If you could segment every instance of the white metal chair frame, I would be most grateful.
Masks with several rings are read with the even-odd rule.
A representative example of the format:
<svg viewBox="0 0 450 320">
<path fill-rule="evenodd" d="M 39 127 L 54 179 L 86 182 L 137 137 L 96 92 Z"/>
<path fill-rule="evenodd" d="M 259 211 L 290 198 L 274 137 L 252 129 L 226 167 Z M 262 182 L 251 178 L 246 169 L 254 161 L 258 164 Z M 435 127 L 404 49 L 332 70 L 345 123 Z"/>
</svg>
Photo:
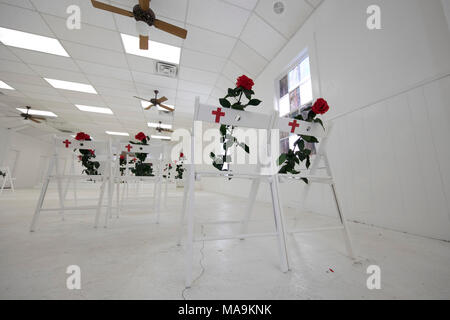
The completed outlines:
<svg viewBox="0 0 450 320">
<path fill-rule="evenodd" d="M 12 181 L 16 180 L 12 177 L 11 172 L 9 167 L 0 167 L 0 171 L 4 173 L 6 175 L 4 176 L 0 176 L 1 179 L 3 180 L 2 185 L 0 190 L 0 194 L 2 194 L 7 182 L 9 181 L 12 193 L 13 192 L 15 192 L 14 186 L 14 182 Z"/>
<path fill-rule="evenodd" d="M 96 150 L 96 147 L 103 142 L 97 141 L 78 141 L 72 138 L 63 138 L 54 136 L 53 140 L 54 144 L 54 152 L 50 160 L 48 168 L 31 224 L 30 231 L 34 233 L 41 212 L 59 212 L 64 221 L 64 211 L 83 210 L 96 210 L 94 226 L 96 229 L 98 226 L 102 207 L 106 207 L 107 213 L 105 216 L 105 226 L 112 209 L 112 204 L 113 186 L 111 178 L 112 174 L 111 139 L 107 143 L 107 149 L 104 161 L 106 164 L 106 169 L 103 175 L 99 175 L 95 176 L 82 174 L 78 175 L 70 174 L 60 174 L 59 153 L 60 147 L 64 144 L 66 148 L 77 149 L 89 149 Z M 80 206 L 66 207 L 64 201 L 66 191 L 63 190 L 63 181 L 67 179 L 67 188 L 71 181 L 76 179 L 81 180 L 89 179 L 101 182 L 99 198 L 96 206 Z M 43 208 L 45 197 L 51 180 L 56 180 L 58 190 L 59 208 Z M 108 186 L 108 201 L 106 205 L 102 205 L 106 186 Z M 102 161 L 102 157 L 98 155 L 96 161 Z"/>
<path fill-rule="evenodd" d="M 232 175 L 233 179 L 248 179 L 259 185 L 260 182 L 267 182 L 270 186 L 275 226 L 276 231 L 271 233 L 243 234 L 226 236 L 210 237 L 195 239 L 194 234 L 194 209 L 195 199 L 194 195 L 195 181 L 200 177 L 219 177 L 230 178 L 229 172 L 199 172 L 195 170 L 194 147 L 194 130 L 191 131 L 191 139 L 190 164 L 186 165 L 187 169 L 187 175 L 186 184 L 184 192 L 183 209 L 181 220 L 182 226 L 186 216 L 187 220 L 186 257 L 186 274 L 185 285 L 188 289 L 192 284 L 193 280 L 192 276 L 193 262 L 193 248 L 194 242 L 263 237 L 277 237 L 280 255 L 280 263 L 282 272 L 287 272 L 289 267 L 283 219 L 282 208 L 279 197 L 279 182 L 276 175 L 264 176 L 258 173 L 254 174 L 241 174 L 237 173 Z M 201 121 L 234 126 L 259 129 L 272 129 L 274 117 L 262 114 L 230 109 L 224 109 L 206 105 L 200 104 L 198 96 L 195 103 L 194 121 Z"/>
<path fill-rule="evenodd" d="M 287 181 L 296 181 L 303 183 L 302 178 L 307 178 L 310 184 L 315 183 L 328 184 L 331 189 L 333 198 L 340 223 L 340 226 L 336 226 L 310 229 L 292 230 L 288 230 L 288 234 L 308 233 L 318 231 L 323 231 L 342 230 L 345 242 L 346 249 L 350 258 L 355 258 L 351 237 L 349 233 L 345 217 L 336 190 L 336 186 L 328 158 L 326 149 L 329 139 L 330 133 L 332 129 L 332 122 L 326 123 L 327 131 L 325 132 L 319 124 L 300 121 L 294 119 L 284 118 L 280 118 L 275 123 L 274 128 L 284 132 L 314 136 L 322 139 L 320 145 L 308 174 L 302 173 L 297 175 L 287 174 L 279 175 L 279 180 L 281 184 Z M 250 207 L 248 211 L 249 216 L 247 216 L 243 225 L 243 230 L 246 231 L 248 222 L 256 197 L 259 185 L 252 185 L 250 196 Z M 309 184 L 303 198 L 305 200 L 309 190 Z M 324 167 L 319 167 L 322 160 Z M 318 172 L 320 170 L 324 170 L 325 174 Z"/>
<path fill-rule="evenodd" d="M 164 151 L 164 146 L 161 144 L 140 145 L 127 143 L 119 143 L 117 147 L 117 154 L 114 171 L 115 175 L 114 181 L 116 185 L 117 215 L 118 218 L 123 207 L 125 190 L 122 191 L 122 198 L 120 195 L 120 185 L 124 185 L 124 189 L 127 188 L 129 183 L 133 182 L 138 183 L 146 181 L 153 181 L 155 186 L 154 189 L 154 211 L 156 214 L 156 223 L 160 222 L 162 180 L 162 166 Z M 153 158 L 153 161 L 146 160 L 145 163 L 153 163 L 154 176 L 137 176 L 129 174 L 129 169 L 133 167 L 128 164 L 129 160 L 129 155 L 133 153 L 147 153 L 149 158 Z M 119 154 L 125 153 L 127 158 L 125 168 L 125 175 L 120 175 L 120 161 Z M 155 159 L 155 149 L 157 154 Z"/>
</svg>

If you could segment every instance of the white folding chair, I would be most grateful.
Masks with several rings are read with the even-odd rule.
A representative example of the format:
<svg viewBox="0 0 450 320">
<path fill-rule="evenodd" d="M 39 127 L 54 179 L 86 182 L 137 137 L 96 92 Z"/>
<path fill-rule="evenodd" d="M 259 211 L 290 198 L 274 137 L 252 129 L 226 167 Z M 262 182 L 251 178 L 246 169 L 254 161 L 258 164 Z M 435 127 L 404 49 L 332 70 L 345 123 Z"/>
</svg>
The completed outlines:
<svg viewBox="0 0 450 320">
<path fill-rule="evenodd" d="M 12 192 L 15 192 L 14 186 L 14 182 L 15 178 L 12 177 L 11 172 L 9 167 L 0 167 L 0 173 L 1 171 L 4 175 L 5 176 L 1 175 L 0 177 L 3 181 L 2 180 L 2 185 L 0 190 L 0 194 L 2 194 L 4 189 L 6 186 L 6 185 L 8 181 Z"/>
<path fill-rule="evenodd" d="M 282 211 L 279 198 L 278 180 L 276 175 L 261 175 L 259 172 L 250 174 L 241 174 L 237 173 L 232 175 L 228 172 L 200 172 L 196 170 L 194 152 L 194 130 L 192 130 L 191 139 L 190 161 L 187 165 L 187 176 L 185 190 L 185 196 L 183 204 L 183 211 L 181 219 L 182 224 L 186 216 L 187 220 L 186 257 L 186 276 L 185 283 L 186 287 L 192 286 L 193 250 L 194 241 L 208 241 L 262 237 L 277 237 L 280 255 L 281 270 L 286 273 L 289 269 Z M 194 226 L 195 180 L 201 177 L 220 177 L 238 179 L 248 179 L 254 182 L 267 182 L 270 186 L 274 218 L 276 231 L 271 233 L 244 234 L 195 239 L 194 234 Z M 194 117 L 194 122 L 199 121 L 247 128 L 262 129 L 271 129 L 272 125 L 273 117 L 267 115 L 245 111 L 241 111 L 230 109 L 223 109 L 219 107 L 200 104 L 199 98 L 196 98 Z"/>
<path fill-rule="evenodd" d="M 326 132 L 319 123 L 306 122 L 288 118 L 277 118 L 277 119 L 274 123 L 274 128 L 278 129 L 282 132 L 303 135 L 314 136 L 319 138 L 320 143 L 319 148 L 309 170 L 303 170 L 299 175 L 285 174 L 279 174 L 279 180 L 282 184 L 287 181 L 297 181 L 300 183 L 305 183 L 300 179 L 305 178 L 309 180 L 309 184 L 306 189 L 305 195 L 303 198 L 305 201 L 311 183 L 326 184 L 330 186 L 332 195 L 340 223 L 339 226 L 326 227 L 310 229 L 292 230 L 288 230 L 288 234 L 306 233 L 318 231 L 323 231 L 342 230 L 347 251 L 350 258 L 354 259 L 355 257 L 351 239 L 344 214 L 337 194 L 336 187 L 327 154 L 327 146 L 332 128 L 332 122 L 326 123 Z M 254 203 L 257 191 L 257 187 L 251 192 L 251 203 Z M 243 229 L 245 231 L 247 227 L 248 220 L 250 217 L 249 215 L 244 222 Z M 251 213 L 252 204 L 248 212 Z"/>
<path fill-rule="evenodd" d="M 78 141 L 72 138 L 65 138 L 54 136 L 53 140 L 54 144 L 54 153 L 50 160 L 48 168 L 31 224 L 30 231 L 34 233 L 41 212 L 59 212 L 64 220 L 64 211 L 87 210 L 96 210 L 94 227 L 98 227 L 102 207 L 106 207 L 107 211 L 105 221 L 110 214 L 112 207 L 112 197 L 113 187 L 111 178 L 112 174 L 111 139 L 107 142 L 95 141 Z M 73 174 L 63 174 L 60 162 L 60 158 L 61 146 L 70 149 L 90 149 L 96 151 L 96 158 L 92 161 L 97 161 L 101 163 L 100 170 L 104 172 L 99 175 Z M 65 192 L 63 189 L 63 183 L 66 179 L 67 187 L 74 179 L 81 180 L 89 180 L 101 182 L 99 198 L 96 206 L 77 206 L 69 207 L 65 205 Z M 59 208 L 43 208 L 44 201 L 46 196 L 49 184 L 52 180 L 56 180 L 58 192 L 59 204 Z M 107 185 L 109 197 L 106 205 L 103 204 L 104 193 Z"/>
<path fill-rule="evenodd" d="M 137 185 L 142 182 L 154 182 L 154 196 L 153 194 L 154 202 L 154 211 L 156 214 L 156 223 L 159 223 L 160 219 L 162 180 L 162 165 L 165 148 L 163 144 L 158 142 L 150 142 L 149 145 L 142 145 L 127 143 L 119 143 L 117 148 L 116 155 L 115 169 L 114 170 L 115 175 L 117 207 L 117 218 L 119 215 L 123 205 L 125 190 L 129 183 L 136 183 Z M 130 165 L 128 164 L 130 156 L 135 153 L 147 153 L 147 157 L 144 163 L 148 163 L 153 165 L 153 176 L 136 176 L 129 171 L 135 165 Z M 125 169 L 125 175 L 120 175 L 120 160 L 119 155 L 125 153 L 127 158 Z M 120 185 L 124 185 L 122 192 L 122 198 L 120 195 Z"/>
</svg>

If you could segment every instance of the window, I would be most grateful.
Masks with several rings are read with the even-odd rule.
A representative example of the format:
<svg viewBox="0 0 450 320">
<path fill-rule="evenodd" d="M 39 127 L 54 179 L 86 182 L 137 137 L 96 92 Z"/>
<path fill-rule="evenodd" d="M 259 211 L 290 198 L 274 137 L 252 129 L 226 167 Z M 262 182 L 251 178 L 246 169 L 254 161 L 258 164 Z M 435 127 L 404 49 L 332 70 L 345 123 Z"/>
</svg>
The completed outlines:
<svg viewBox="0 0 450 320">
<path fill-rule="evenodd" d="M 283 74 L 277 82 L 277 91 L 278 109 L 280 117 L 294 117 L 301 113 L 302 109 L 310 107 L 313 99 L 311 78 L 310 69 L 310 62 L 308 54 L 306 53 L 289 68 L 287 73 Z M 293 143 L 298 139 L 297 135 L 282 133 L 280 137 L 280 151 L 283 153 L 288 153 L 289 148 L 293 148 Z"/>
</svg>

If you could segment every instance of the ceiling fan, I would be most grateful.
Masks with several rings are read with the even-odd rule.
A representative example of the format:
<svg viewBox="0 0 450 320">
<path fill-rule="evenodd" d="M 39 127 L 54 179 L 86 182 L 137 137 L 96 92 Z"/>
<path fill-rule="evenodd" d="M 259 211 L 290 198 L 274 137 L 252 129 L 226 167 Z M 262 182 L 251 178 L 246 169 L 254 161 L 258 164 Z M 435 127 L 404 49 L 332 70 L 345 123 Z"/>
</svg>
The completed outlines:
<svg viewBox="0 0 450 320">
<path fill-rule="evenodd" d="M 132 12 L 127 10 L 123 9 L 101 2 L 95 0 L 91 0 L 93 6 L 96 8 L 107 11 L 134 18 L 137 22 L 137 28 L 140 35 L 140 50 L 148 50 L 148 43 L 149 39 L 148 34 L 148 26 L 154 26 L 159 29 L 181 38 L 186 39 L 187 35 L 187 30 L 157 19 L 154 12 L 150 8 L 150 0 L 139 0 L 139 4 L 135 5 Z"/>
<path fill-rule="evenodd" d="M 30 114 L 29 113 L 31 109 L 31 107 L 30 106 L 26 106 L 27 110 L 26 113 L 22 113 L 18 116 L 7 116 L 7 118 L 17 118 L 21 117 L 25 120 L 30 120 L 36 123 L 41 123 L 41 121 L 45 121 L 46 119 L 46 118 L 42 116 L 38 116 Z"/>
<path fill-rule="evenodd" d="M 170 129 L 164 128 L 162 127 L 162 123 L 161 121 L 157 122 L 159 123 L 159 126 L 154 129 L 160 133 L 164 132 L 173 133 L 174 131 Z"/>
<path fill-rule="evenodd" d="M 159 92 L 158 90 L 154 90 L 155 96 L 154 98 L 149 100 L 145 99 L 135 96 L 134 97 L 143 101 L 146 101 L 151 103 L 148 107 L 144 108 L 144 110 L 148 110 L 155 106 L 158 106 L 170 112 L 174 112 L 176 110 L 168 106 L 161 104 L 164 102 L 168 100 L 165 96 L 161 98 L 158 99 L 157 95 L 158 97 Z"/>
</svg>

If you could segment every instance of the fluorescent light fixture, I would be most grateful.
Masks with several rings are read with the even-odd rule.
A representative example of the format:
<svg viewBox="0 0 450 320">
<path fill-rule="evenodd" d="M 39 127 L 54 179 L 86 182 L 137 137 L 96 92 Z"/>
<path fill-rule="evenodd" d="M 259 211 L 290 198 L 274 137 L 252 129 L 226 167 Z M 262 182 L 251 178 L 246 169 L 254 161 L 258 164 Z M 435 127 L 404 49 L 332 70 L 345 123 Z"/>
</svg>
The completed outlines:
<svg viewBox="0 0 450 320">
<path fill-rule="evenodd" d="M 100 107 L 81 105 L 75 105 L 79 110 L 87 112 L 99 113 L 106 114 L 113 114 L 113 111 L 109 108 Z"/>
<path fill-rule="evenodd" d="M 153 128 L 157 128 L 159 127 L 165 129 L 172 129 L 172 125 L 159 123 L 150 123 L 149 121 L 148 126 L 148 127 Z"/>
<path fill-rule="evenodd" d="M 0 80 L 0 89 L 1 89 L 16 90 L 4 82 Z"/>
<path fill-rule="evenodd" d="M 33 115 L 40 116 L 53 117 L 57 117 L 57 115 L 52 112 L 48 111 L 38 110 L 32 109 L 16 108 L 18 110 L 23 113 L 27 113 L 28 110 L 28 114 Z"/>
<path fill-rule="evenodd" d="M 129 54 L 131 54 L 167 62 L 177 64 L 180 62 L 181 48 L 154 41 L 149 40 L 149 50 L 139 50 L 139 37 L 137 37 L 121 33 L 122 40 L 125 48 L 125 51 Z"/>
<path fill-rule="evenodd" d="M 9 46 L 42 52 L 62 56 L 69 57 L 69 55 L 58 40 L 53 38 L 38 35 L 20 31 L 0 27 L 0 41 L 4 44 Z"/>
<path fill-rule="evenodd" d="M 109 135 L 124 136 L 129 136 L 129 134 L 128 133 L 120 132 L 105 131 L 105 133 Z"/>
<path fill-rule="evenodd" d="M 86 93 L 97 94 L 97 93 L 94 87 L 88 84 L 86 84 L 74 82 L 59 80 L 54 79 L 44 78 L 47 82 L 55 88 L 60 89 L 82 92 Z"/>
<path fill-rule="evenodd" d="M 151 138 L 155 139 L 166 140 L 171 140 L 171 137 L 165 136 L 151 135 Z"/>
<path fill-rule="evenodd" d="M 151 103 L 146 101 L 142 101 L 141 99 L 141 102 L 142 108 L 147 108 Z M 163 111 L 169 111 L 159 106 L 157 106 L 158 110 Z M 172 105 L 166 104 L 163 105 L 167 106 L 173 109 L 174 109 L 176 108 Z"/>
</svg>

